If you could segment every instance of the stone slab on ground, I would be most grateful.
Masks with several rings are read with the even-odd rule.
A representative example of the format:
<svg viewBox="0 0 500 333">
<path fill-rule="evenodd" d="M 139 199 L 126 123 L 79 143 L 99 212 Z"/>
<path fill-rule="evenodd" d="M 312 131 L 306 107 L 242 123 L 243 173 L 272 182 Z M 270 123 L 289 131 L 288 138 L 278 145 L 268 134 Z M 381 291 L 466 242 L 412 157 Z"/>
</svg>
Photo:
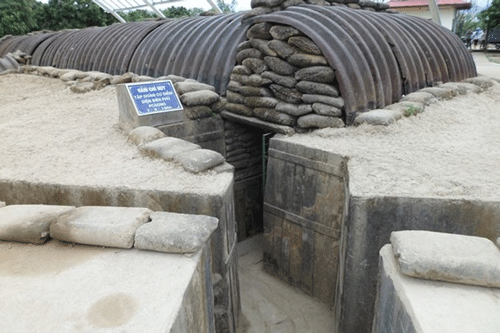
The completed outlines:
<svg viewBox="0 0 500 333">
<path fill-rule="evenodd" d="M 391 247 L 388 243 L 380 250 L 380 280 L 375 319 L 373 325 L 372 333 L 454 333 L 458 332 L 479 333 L 495 333 L 500 331 L 500 301 L 500 289 L 457 284 L 419 279 L 406 276 L 400 273 Z"/>
<path fill-rule="evenodd" d="M 111 333 L 128 332 L 168 333 L 181 332 L 214 332 L 213 317 L 213 298 L 207 289 L 211 284 L 210 264 L 206 252 L 200 251 L 189 257 L 181 255 L 144 251 L 133 249 L 127 250 L 80 245 L 72 245 L 53 240 L 41 246 L 9 242 L 0 242 L 0 282 L 2 293 L 0 300 L 0 312 L 2 316 L 1 332 L 37 332 L 42 333 L 65 332 L 107 332 Z"/>
<path fill-rule="evenodd" d="M 391 234 L 391 244 L 401 272 L 406 275 L 424 279 L 500 288 L 500 252 L 493 242 L 485 238 L 479 237 L 424 231 L 398 231 Z"/>
<path fill-rule="evenodd" d="M 112 207 L 80 207 L 75 210 L 60 216 L 55 223 L 50 226 L 50 234 L 52 238 L 63 241 L 68 242 L 90 245 L 124 248 L 131 248 L 134 244 L 135 231 L 143 224 L 148 222 L 150 218 L 151 210 L 144 208 Z"/>
<path fill-rule="evenodd" d="M 62 214 L 74 211 L 76 207 L 68 206 L 40 205 L 10 205 L 0 209 L 0 240 L 9 241 L 16 241 L 37 244 L 43 244 L 48 238 L 50 225 Z"/>
<path fill-rule="evenodd" d="M 193 253 L 199 250 L 204 244 L 218 225 L 218 219 L 210 216 L 182 214 L 162 212 L 155 212 L 151 214 L 151 222 L 143 225 L 138 228 L 135 236 L 135 247 L 139 249 L 171 253 Z"/>
</svg>

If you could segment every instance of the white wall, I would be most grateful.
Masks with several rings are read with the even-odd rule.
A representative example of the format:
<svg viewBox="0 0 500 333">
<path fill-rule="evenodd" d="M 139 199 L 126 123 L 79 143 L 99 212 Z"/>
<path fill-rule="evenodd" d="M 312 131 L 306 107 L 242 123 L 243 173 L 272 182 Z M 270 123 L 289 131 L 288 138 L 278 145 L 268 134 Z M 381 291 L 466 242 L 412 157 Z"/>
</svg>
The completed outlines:
<svg viewBox="0 0 500 333">
<path fill-rule="evenodd" d="M 456 10 L 452 7 L 448 7 L 442 8 L 440 6 L 439 10 L 441 18 L 441 24 L 448 29 L 452 30 L 453 22 L 455 15 Z M 419 8 L 398 8 L 397 10 L 402 13 L 420 17 L 427 19 L 431 19 L 431 14 L 428 8 L 421 7 Z"/>
</svg>

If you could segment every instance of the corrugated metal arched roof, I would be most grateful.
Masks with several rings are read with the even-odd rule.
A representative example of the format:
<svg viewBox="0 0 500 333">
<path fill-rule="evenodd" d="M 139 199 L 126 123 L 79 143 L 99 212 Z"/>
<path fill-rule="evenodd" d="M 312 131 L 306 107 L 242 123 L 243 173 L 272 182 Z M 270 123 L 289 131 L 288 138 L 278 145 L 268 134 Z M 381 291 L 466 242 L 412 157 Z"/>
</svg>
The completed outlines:
<svg viewBox="0 0 500 333">
<path fill-rule="evenodd" d="M 453 33 L 427 20 L 400 14 L 378 13 L 350 9 L 338 6 L 326 7 L 307 5 L 289 7 L 285 10 L 251 18 L 248 22 L 272 22 L 291 26 L 301 31 L 315 42 L 320 48 L 331 66 L 335 69 L 340 90 L 346 104 L 347 123 L 352 123 L 357 112 L 384 106 L 399 100 L 401 96 L 438 82 L 458 81 L 477 75 L 472 57 L 458 38 Z"/>
</svg>

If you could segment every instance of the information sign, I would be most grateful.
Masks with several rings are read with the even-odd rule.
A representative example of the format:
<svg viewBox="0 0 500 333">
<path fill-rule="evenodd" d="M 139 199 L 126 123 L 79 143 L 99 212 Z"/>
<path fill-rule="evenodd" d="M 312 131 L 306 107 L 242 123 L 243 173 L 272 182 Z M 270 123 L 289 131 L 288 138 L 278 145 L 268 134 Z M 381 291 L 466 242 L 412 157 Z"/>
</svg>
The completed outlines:
<svg viewBox="0 0 500 333">
<path fill-rule="evenodd" d="M 169 79 L 165 81 L 160 81 L 137 83 L 127 84 L 127 89 L 136 107 L 136 110 L 139 116 L 174 111 L 183 109 L 172 83 Z"/>
</svg>

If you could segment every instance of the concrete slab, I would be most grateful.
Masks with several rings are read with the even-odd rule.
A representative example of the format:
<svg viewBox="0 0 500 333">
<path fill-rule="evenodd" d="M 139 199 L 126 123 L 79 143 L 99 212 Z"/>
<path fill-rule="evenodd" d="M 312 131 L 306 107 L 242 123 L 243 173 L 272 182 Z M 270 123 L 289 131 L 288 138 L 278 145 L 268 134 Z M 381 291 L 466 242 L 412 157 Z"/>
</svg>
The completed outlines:
<svg viewBox="0 0 500 333">
<path fill-rule="evenodd" d="M 151 214 L 151 222 L 150 222 L 139 227 L 135 235 L 135 247 L 141 249 L 172 253 L 193 253 L 199 250 L 204 244 L 218 225 L 218 219 L 207 216 L 170 213 L 164 212 L 156 212 Z"/>
<path fill-rule="evenodd" d="M 400 273 L 390 245 L 385 245 L 380 252 L 381 283 L 377 303 L 377 309 L 372 333 L 394 333 L 398 332 L 415 333 L 454 333 L 458 332 L 477 333 L 496 333 L 500 331 L 500 289 L 425 280 L 409 277 Z"/>
<path fill-rule="evenodd" d="M 51 224 L 55 222 L 60 215 L 76 210 L 71 206 L 37 205 L 10 205 L 0 209 L 0 240 L 11 241 L 26 242 L 36 244 L 41 244 L 45 242 L 49 236 L 49 229 Z"/>
<path fill-rule="evenodd" d="M 149 221 L 152 211 L 146 208 L 112 207 L 80 207 L 75 210 L 62 215 L 50 226 L 50 234 L 52 238 L 63 241 L 68 242 L 91 245 L 124 248 L 131 248 L 134 244 L 134 239 L 136 231 L 140 226 Z"/>
<path fill-rule="evenodd" d="M 482 237 L 469 236 L 416 230 L 391 232 L 391 242 L 398 265 L 402 273 L 409 276 L 432 280 L 500 288 L 500 252 L 492 241 Z"/>
<path fill-rule="evenodd" d="M 18 243 L 0 242 L 0 312 L 2 316 L 1 332 L 152 332 L 214 332 L 213 323 L 209 320 L 210 298 L 205 303 L 205 254 L 201 251 L 190 257 L 179 255 L 137 250 L 121 250 L 80 245 L 73 246 L 53 240 L 42 246 Z"/>
</svg>

